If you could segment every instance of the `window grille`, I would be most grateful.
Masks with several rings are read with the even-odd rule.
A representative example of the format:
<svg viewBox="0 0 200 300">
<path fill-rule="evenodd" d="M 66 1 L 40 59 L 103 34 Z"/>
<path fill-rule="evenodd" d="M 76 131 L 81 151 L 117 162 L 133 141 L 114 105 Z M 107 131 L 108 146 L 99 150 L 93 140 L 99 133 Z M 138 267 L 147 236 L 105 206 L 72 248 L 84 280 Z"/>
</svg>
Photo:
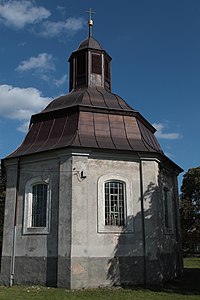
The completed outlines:
<svg viewBox="0 0 200 300">
<path fill-rule="evenodd" d="M 32 227 L 46 227 L 46 220 L 47 202 L 47 184 L 37 184 L 32 187 L 32 223 Z"/>
<path fill-rule="evenodd" d="M 125 199 L 125 187 L 123 182 L 117 181 L 110 181 L 105 183 L 105 225 L 114 226 L 124 226 L 125 224 L 125 216 L 124 209 L 125 203 L 124 205 Z"/>
</svg>

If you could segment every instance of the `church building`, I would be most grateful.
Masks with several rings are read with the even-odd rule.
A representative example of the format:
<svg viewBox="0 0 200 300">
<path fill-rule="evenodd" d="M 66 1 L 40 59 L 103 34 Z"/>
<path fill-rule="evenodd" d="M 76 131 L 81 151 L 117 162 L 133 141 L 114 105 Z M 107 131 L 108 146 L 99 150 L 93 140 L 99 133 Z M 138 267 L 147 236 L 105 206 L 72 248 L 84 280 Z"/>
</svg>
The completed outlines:
<svg viewBox="0 0 200 300">
<path fill-rule="evenodd" d="M 155 136 L 155 129 L 138 111 L 134 109 L 122 98 L 111 91 L 111 57 L 91 34 L 93 22 L 90 17 L 89 24 L 89 35 L 70 56 L 69 61 L 70 66 L 69 93 L 54 100 L 42 111 L 31 117 L 29 130 L 21 146 L 3 160 L 7 176 L 7 185 L 0 283 L 8 285 L 18 284 L 45 285 L 73 289 L 117 285 L 158 284 L 181 275 L 182 265 L 177 178 L 182 169 L 164 154 Z"/>
</svg>

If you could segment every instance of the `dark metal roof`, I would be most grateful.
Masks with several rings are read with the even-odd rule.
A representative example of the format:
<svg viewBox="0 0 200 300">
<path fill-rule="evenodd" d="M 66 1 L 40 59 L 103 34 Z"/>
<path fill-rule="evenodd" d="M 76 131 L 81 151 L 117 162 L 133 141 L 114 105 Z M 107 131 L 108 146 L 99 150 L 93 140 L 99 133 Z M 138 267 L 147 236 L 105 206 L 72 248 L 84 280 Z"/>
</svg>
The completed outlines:
<svg viewBox="0 0 200 300">
<path fill-rule="evenodd" d="M 81 43 L 78 48 L 78 50 L 81 50 L 87 48 L 99 50 L 103 50 L 103 49 L 97 40 L 91 36 L 89 37 L 85 40 L 82 42 Z"/>
<path fill-rule="evenodd" d="M 103 108 L 114 109 L 134 111 L 121 97 L 117 95 L 107 91 L 102 87 L 87 87 L 89 88 L 79 89 L 74 91 L 66 95 L 60 97 L 52 101 L 43 111 L 43 113 L 50 112 L 48 111 L 53 111 L 71 107 L 78 105 L 82 105 L 94 107 L 99 108 Z"/>
<path fill-rule="evenodd" d="M 111 58 L 96 40 L 91 35 L 79 45 L 77 50 L 72 53 L 69 59 L 71 65 L 72 77 L 75 81 L 70 88 L 71 92 L 54 100 L 41 112 L 32 116 L 31 119 L 29 130 L 21 146 L 12 153 L 6 159 L 28 155 L 58 149 L 73 148 L 75 147 L 93 149 L 101 151 L 114 151 L 139 152 L 159 155 L 170 164 L 174 164 L 179 173 L 181 169 L 177 166 L 165 156 L 161 148 L 154 135 L 155 129 L 142 115 L 131 107 L 120 97 L 110 92 L 110 79 L 109 75 L 106 83 L 100 84 L 99 77 L 96 81 L 96 77 L 99 73 L 91 73 L 91 64 L 88 65 L 84 74 L 85 78 L 92 78 L 91 82 L 85 79 L 85 83 L 80 80 L 80 85 L 77 84 L 79 78 L 75 70 L 77 71 L 77 57 L 82 57 L 86 59 L 86 55 L 79 55 L 80 53 L 90 55 L 90 52 L 98 52 L 106 57 L 105 61 L 110 63 Z M 104 73 L 104 65 L 102 64 L 101 76 Z M 99 66 L 99 61 L 94 62 Z M 79 86 L 82 88 L 74 89 Z"/>
<path fill-rule="evenodd" d="M 40 113 L 32 116 L 30 128 L 23 143 L 15 152 L 8 156 L 8 158 L 21 156 L 56 149 L 68 147 L 78 147 L 113 150 L 121 150 L 163 153 L 154 135 L 155 130 L 138 112 L 133 109 L 120 97 L 102 88 L 92 87 L 81 90 L 75 91 L 67 95 L 54 100 Z"/>
</svg>

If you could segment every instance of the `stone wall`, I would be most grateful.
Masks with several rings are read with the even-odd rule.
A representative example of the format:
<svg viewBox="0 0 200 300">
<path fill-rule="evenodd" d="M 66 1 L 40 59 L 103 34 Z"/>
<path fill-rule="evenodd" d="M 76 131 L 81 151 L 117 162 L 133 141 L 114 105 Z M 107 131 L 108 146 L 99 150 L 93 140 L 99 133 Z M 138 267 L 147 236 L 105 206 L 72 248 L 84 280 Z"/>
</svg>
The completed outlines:
<svg viewBox="0 0 200 300">
<path fill-rule="evenodd" d="M 53 155 L 37 156 L 21 159 L 20 166 L 20 179 L 17 216 L 15 251 L 15 266 L 14 283 L 21 284 L 38 284 L 70 288 L 86 288 L 111 285 L 157 283 L 180 275 L 182 256 L 176 253 L 180 250 L 180 230 L 177 220 L 177 187 L 176 176 L 169 172 L 161 172 L 159 161 L 155 159 L 143 158 L 141 162 L 138 156 L 123 156 L 111 154 L 107 156 L 95 153 L 72 153 L 61 151 Z M 51 190 L 50 230 L 48 234 L 28 234 L 24 232 L 25 186 L 30 179 L 38 176 L 49 179 Z M 7 173 L 8 177 L 5 218 L 3 251 L 2 255 L 1 282 L 8 285 L 10 281 L 11 267 L 11 260 L 13 256 L 13 232 L 16 192 L 17 160 L 12 160 L 7 165 Z M 106 179 L 115 179 L 124 181 L 126 185 L 126 227 L 109 228 L 103 224 L 104 216 L 103 206 L 104 206 L 103 184 Z M 173 229 L 170 233 L 166 232 L 164 224 L 163 190 L 163 182 L 168 184 L 173 192 Z M 141 208 L 141 200 L 143 204 L 143 212 Z"/>
</svg>

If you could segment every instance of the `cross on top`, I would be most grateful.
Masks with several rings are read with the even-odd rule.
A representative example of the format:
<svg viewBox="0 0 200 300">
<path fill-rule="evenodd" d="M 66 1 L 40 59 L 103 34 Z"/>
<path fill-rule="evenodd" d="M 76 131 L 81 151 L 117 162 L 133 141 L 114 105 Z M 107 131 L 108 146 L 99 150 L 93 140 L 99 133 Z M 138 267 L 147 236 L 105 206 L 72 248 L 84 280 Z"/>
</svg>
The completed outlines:
<svg viewBox="0 0 200 300">
<path fill-rule="evenodd" d="M 92 14 L 95 14 L 95 11 L 94 13 L 90 7 L 89 11 L 87 11 L 85 12 L 89 14 L 89 20 L 92 20 Z"/>
<path fill-rule="evenodd" d="M 89 37 L 92 36 L 92 27 L 93 25 L 92 14 L 95 14 L 95 11 L 94 13 L 90 7 L 89 11 L 86 11 L 86 13 L 89 13 L 89 18 L 88 22 L 89 30 Z"/>
</svg>

